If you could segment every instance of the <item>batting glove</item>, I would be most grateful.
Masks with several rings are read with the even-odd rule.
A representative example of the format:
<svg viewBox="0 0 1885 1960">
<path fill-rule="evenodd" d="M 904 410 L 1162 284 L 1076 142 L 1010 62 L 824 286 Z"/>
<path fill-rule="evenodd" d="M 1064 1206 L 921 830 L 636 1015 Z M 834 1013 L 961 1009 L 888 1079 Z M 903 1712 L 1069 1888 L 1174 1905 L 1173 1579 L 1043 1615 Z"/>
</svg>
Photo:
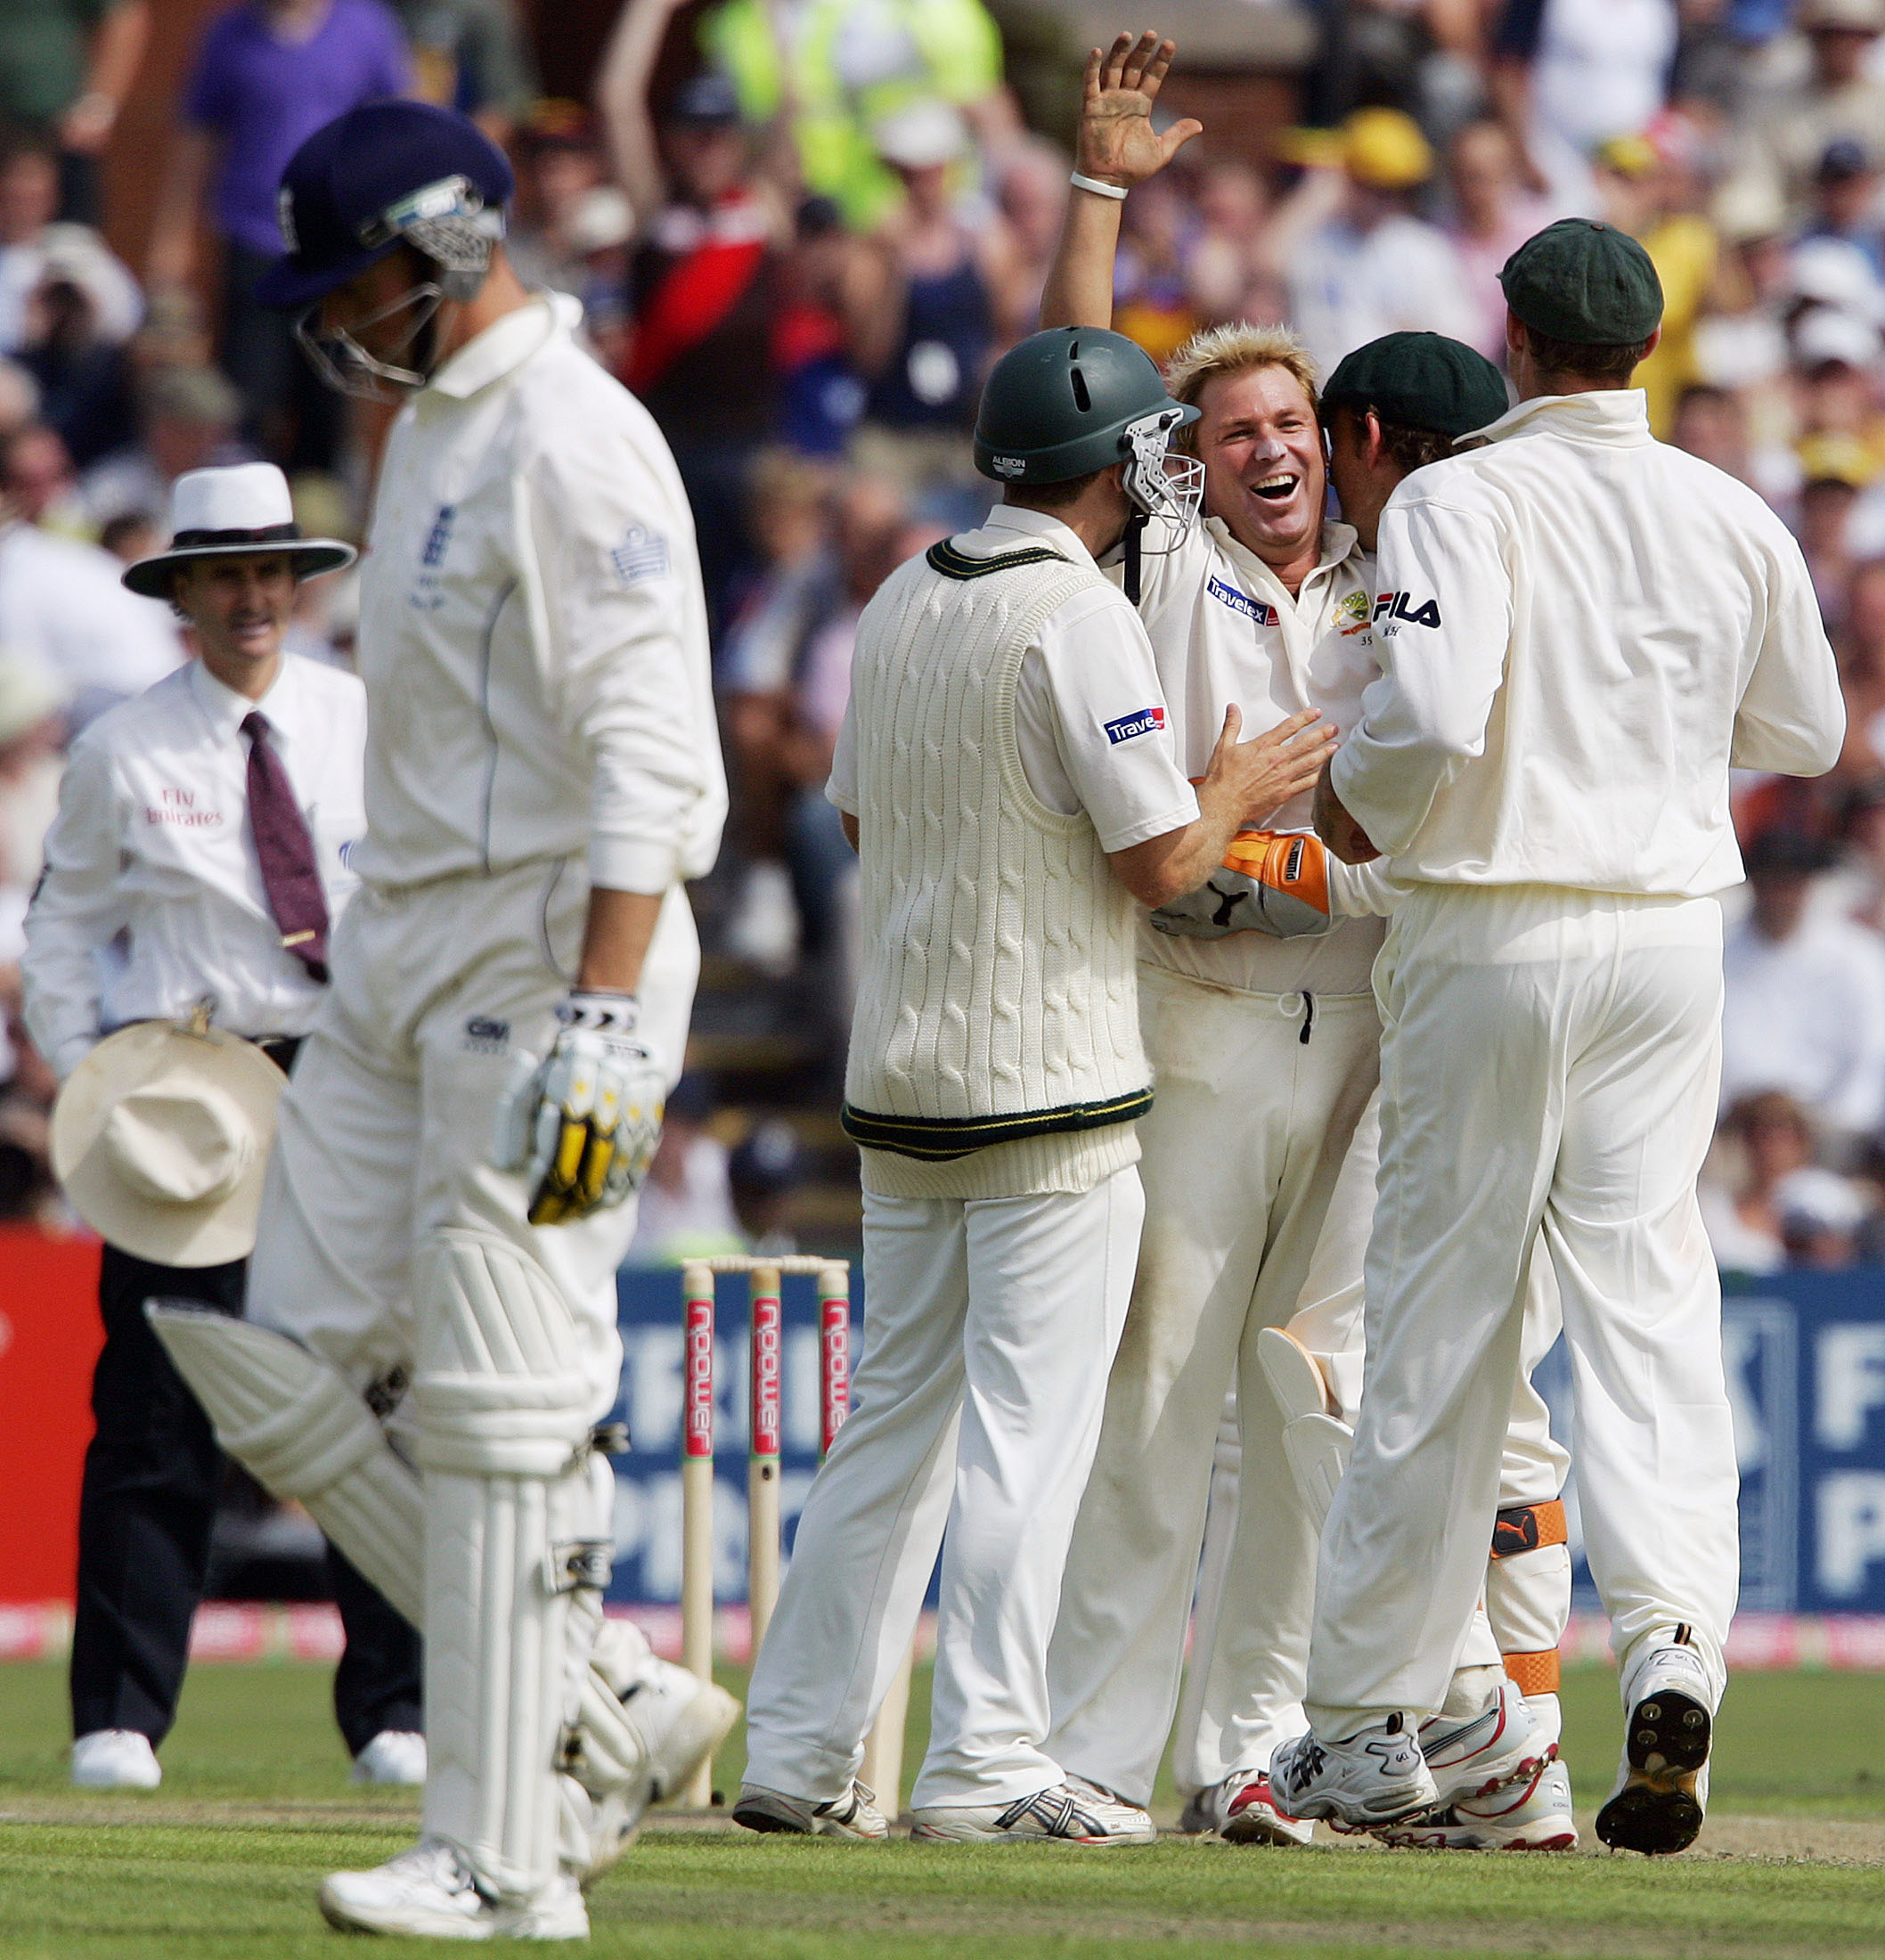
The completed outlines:
<svg viewBox="0 0 1885 1960">
<path fill-rule="evenodd" d="M 1220 866 L 1203 886 L 1151 913 L 1153 927 L 1169 935 L 1218 939 L 1240 931 L 1256 930 L 1281 938 L 1326 935 L 1341 920 L 1331 912 L 1327 860 L 1324 845 L 1311 834 L 1246 830 L 1233 837 Z"/>
<path fill-rule="evenodd" d="M 573 991 L 557 1011 L 560 1028 L 549 1057 L 540 1064 L 526 1056 L 500 1104 L 494 1162 L 498 1169 L 523 1173 L 533 1192 L 526 1217 L 533 1226 L 569 1222 L 622 1203 L 641 1185 L 659 1139 L 666 1078 L 635 1033 L 640 1009 L 632 996 Z"/>
</svg>

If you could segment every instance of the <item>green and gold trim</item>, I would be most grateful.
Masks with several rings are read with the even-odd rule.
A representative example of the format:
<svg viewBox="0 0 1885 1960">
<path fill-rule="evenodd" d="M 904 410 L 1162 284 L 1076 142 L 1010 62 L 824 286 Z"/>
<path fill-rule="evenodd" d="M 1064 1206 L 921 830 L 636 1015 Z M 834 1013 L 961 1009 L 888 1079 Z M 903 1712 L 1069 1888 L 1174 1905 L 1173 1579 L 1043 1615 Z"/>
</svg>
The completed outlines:
<svg viewBox="0 0 1885 1960">
<path fill-rule="evenodd" d="M 942 576 L 962 582 L 1029 565 L 1050 561 L 1069 564 L 1064 555 L 1045 545 L 1028 547 L 991 558 L 973 558 L 957 550 L 952 541 L 945 540 L 931 547 L 926 555 L 926 562 Z"/>
<path fill-rule="evenodd" d="M 1102 1102 L 1063 1106 L 1057 1108 L 990 1117 L 936 1118 L 885 1115 L 861 1111 L 846 1103 L 840 1110 L 841 1127 L 860 1147 L 885 1150 L 922 1161 L 948 1162 L 997 1145 L 1046 1135 L 1089 1131 L 1138 1119 L 1151 1108 L 1154 1090 L 1147 1088 Z"/>
</svg>

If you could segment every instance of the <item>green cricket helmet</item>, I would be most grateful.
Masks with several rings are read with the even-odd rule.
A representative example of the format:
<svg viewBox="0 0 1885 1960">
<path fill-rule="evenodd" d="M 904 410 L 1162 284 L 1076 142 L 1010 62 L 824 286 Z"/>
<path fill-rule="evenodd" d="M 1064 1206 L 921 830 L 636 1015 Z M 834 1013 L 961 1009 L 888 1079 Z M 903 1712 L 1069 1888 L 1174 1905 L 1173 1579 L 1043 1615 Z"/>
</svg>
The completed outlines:
<svg viewBox="0 0 1885 1960">
<path fill-rule="evenodd" d="M 997 481 L 1023 484 L 1063 482 L 1123 461 L 1125 493 L 1138 511 L 1189 523 L 1202 499 L 1203 470 L 1194 458 L 1167 455 L 1171 435 L 1198 418 L 1195 407 L 1172 400 L 1154 362 L 1136 343 L 1109 330 L 1066 326 L 1040 331 L 1020 342 L 996 363 L 983 391 L 974 438 L 975 466 Z"/>
</svg>

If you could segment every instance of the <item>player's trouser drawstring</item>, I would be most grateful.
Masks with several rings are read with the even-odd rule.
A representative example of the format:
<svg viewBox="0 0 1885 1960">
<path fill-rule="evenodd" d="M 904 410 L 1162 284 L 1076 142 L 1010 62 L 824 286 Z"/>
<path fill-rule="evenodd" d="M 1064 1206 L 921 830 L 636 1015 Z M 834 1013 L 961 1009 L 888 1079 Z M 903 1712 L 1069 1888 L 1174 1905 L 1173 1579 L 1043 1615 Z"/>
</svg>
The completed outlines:
<svg viewBox="0 0 1885 1960">
<path fill-rule="evenodd" d="M 1309 1046 L 1311 1037 L 1315 1012 L 1313 994 L 1306 990 L 1302 993 L 1304 1005 L 1304 1017 L 1302 1030 L 1299 1039 L 1301 1045 Z"/>
</svg>

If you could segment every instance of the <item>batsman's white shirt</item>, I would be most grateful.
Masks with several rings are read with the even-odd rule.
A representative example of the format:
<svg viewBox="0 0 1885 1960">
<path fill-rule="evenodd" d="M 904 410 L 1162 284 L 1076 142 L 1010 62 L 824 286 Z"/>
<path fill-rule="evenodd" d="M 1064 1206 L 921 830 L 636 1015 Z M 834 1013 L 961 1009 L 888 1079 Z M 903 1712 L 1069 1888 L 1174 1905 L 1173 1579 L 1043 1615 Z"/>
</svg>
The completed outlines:
<svg viewBox="0 0 1885 1960">
<path fill-rule="evenodd" d="M 398 416 L 388 438 L 363 581 L 357 664 L 372 705 L 366 759 L 367 838 L 355 867 L 368 885 L 401 887 L 464 873 L 500 874 L 525 862 L 584 857 L 593 884 L 652 894 L 706 871 L 715 856 L 726 803 L 689 505 L 671 456 L 650 416 L 573 341 L 580 304 L 552 294 L 502 318 L 453 356 Z"/>
<path fill-rule="evenodd" d="M 244 1036 L 305 1034 L 326 991 L 281 943 L 281 930 L 269 910 L 248 817 L 249 740 L 240 724 L 253 709 L 264 713 L 312 837 L 330 917 L 337 920 L 358 884 L 348 862 L 363 830 L 360 782 L 366 706 L 360 682 L 345 673 L 288 654 L 267 693 L 254 702 L 224 686 L 195 661 L 94 721 L 74 744 L 61 788 L 59 815 L 46 840 L 46 869 L 27 918 L 28 950 L 22 960 L 27 1021 L 36 1042 L 63 1078 L 104 1033 L 135 1020 L 185 1017 L 206 994 L 215 997 L 216 1025 Z M 122 961 L 100 958 L 122 931 L 127 943 Z"/>
</svg>

